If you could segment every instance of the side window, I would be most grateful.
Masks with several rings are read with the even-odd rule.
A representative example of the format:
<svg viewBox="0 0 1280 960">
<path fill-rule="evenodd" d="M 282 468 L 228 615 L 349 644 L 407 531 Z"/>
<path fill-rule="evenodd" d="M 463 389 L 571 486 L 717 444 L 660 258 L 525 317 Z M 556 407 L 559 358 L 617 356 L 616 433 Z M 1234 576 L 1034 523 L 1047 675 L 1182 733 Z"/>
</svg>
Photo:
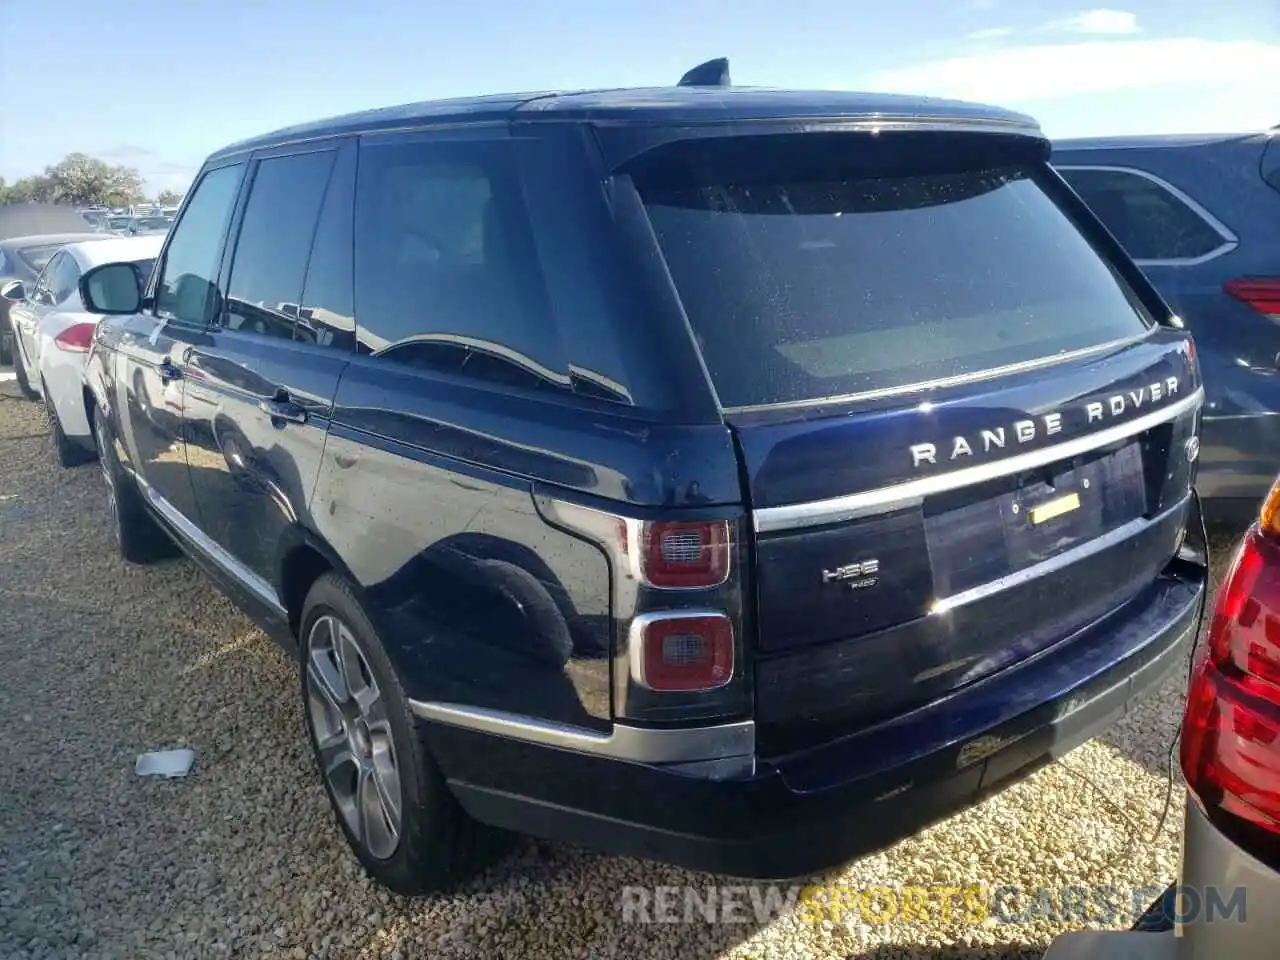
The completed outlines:
<svg viewBox="0 0 1280 960">
<path fill-rule="evenodd" d="M 1179 196 L 1175 190 L 1162 182 L 1136 172 L 1117 169 L 1067 167 L 1059 171 L 1103 222 L 1132 258 L 1139 261 L 1174 261 L 1195 259 L 1212 253 L 1233 242 L 1200 212 Z"/>
<path fill-rule="evenodd" d="M 563 347 L 553 320 L 531 232 L 518 171 L 509 144 L 501 142 L 403 142 L 361 146 L 358 175 L 355 233 L 355 269 L 358 351 L 422 368 L 532 389 L 572 389 Z"/>
<path fill-rule="evenodd" d="M 213 322 L 219 311 L 221 298 L 216 284 L 223 242 L 235 203 L 244 165 L 235 165 L 211 170 L 201 179 L 179 222 L 175 225 L 166 250 L 156 291 L 155 312 L 159 317 L 204 327 Z"/>
<path fill-rule="evenodd" d="M 57 251 L 44 263 L 34 283 L 30 297 L 33 302 L 44 305 L 52 305 L 53 301 L 52 294 L 53 277 L 58 267 L 59 261 L 65 256 L 61 251 Z"/>
<path fill-rule="evenodd" d="M 339 153 L 326 193 L 312 248 L 299 314 L 300 320 L 299 331 L 318 344 L 349 351 L 354 344 L 353 235 L 355 155 L 353 150 Z"/>
<path fill-rule="evenodd" d="M 315 340 L 314 332 L 300 316 L 300 303 L 312 244 L 327 185 L 334 162 L 334 150 L 264 159 L 258 164 L 239 231 L 230 277 L 223 323 L 226 329 L 286 339 Z"/>
<path fill-rule="evenodd" d="M 81 272 L 74 258 L 66 252 L 61 252 L 52 264 L 52 269 L 49 275 L 49 291 L 52 305 L 60 305 L 67 301 L 76 291 Z"/>
</svg>

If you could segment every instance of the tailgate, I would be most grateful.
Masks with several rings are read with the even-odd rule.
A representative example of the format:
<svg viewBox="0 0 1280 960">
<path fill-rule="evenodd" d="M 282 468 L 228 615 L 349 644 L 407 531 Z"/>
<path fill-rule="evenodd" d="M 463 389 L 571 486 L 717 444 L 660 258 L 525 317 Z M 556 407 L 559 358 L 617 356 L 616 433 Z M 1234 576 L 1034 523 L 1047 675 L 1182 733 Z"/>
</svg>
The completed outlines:
<svg viewBox="0 0 1280 960">
<path fill-rule="evenodd" d="M 1150 583 L 1175 552 L 1192 473 L 1200 384 L 1190 340 L 1182 330 L 1157 325 L 1168 310 L 1046 164 L 1035 142 L 1004 135 L 933 132 L 908 135 L 799 134 L 678 143 L 652 153 L 633 176 L 723 413 L 736 436 L 755 525 L 757 740 L 764 753 L 813 742 L 915 707 L 1027 657 L 1099 618 Z"/>
<path fill-rule="evenodd" d="M 1150 583 L 1175 553 L 1184 524 L 1201 390 L 1184 335 L 1161 330 L 1138 342 L 977 391 L 957 389 L 928 403 L 778 422 L 759 414 L 736 416 L 733 424 L 749 479 L 756 531 L 758 645 L 757 706 L 764 744 L 783 749 L 908 710 L 1029 656 L 1103 617 Z"/>
</svg>

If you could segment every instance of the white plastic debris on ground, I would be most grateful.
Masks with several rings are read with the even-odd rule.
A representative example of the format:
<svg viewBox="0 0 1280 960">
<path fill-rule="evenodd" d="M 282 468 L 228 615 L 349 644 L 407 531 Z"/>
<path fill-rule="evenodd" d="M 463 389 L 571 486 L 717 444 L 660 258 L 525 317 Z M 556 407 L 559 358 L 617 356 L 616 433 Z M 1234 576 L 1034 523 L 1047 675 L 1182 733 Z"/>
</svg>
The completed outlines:
<svg viewBox="0 0 1280 960">
<path fill-rule="evenodd" d="M 135 769 L 136 774 L 140 776 L 151 776 L 171 778 L 184 777 L 192 770 L 196 757 L 195 752 L 187 747 L 180 749 L 145 753 L 138 756 Z"/>
</svg>

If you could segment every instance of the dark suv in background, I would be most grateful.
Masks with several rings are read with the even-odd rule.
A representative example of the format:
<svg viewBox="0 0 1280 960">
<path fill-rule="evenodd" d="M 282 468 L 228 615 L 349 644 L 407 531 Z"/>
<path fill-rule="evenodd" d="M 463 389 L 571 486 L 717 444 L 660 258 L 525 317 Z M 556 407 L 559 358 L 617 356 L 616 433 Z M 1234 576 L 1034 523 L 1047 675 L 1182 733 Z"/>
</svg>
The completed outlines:
<svg viewBox="0 0 1280 960">
<path fill-rule="evenodd" d="M 377 110 L 283 130 L 218 151 L 200 171 L 144 292 L 120 264 L 84 276 L 85 301 L 106 312 L 88 362 L 86 394 L 122 554 L 140 562 L 176 541 L 266 629 L 298 654 L 308 730 L 339 824 L 371 875 L 405 893 L 454 882 L 495 854 L 504 827 L 733 874 L 783 878 L 822 869 L 895 840 L 1000 788 L 1097 731 L 1182 662 L 1201 615 L 1206 559 L 1193 481 L 1202 390 L 1190 339 L 1143 276 L 1048 164 L 1049 145 L 1031 119 L 993 108 L 914 98 L 685 87 L 488 97 Z"/>
<path fill-rule="evenodd" d="M 1280 468 L 1280 137 L 1272 134 L 1225 136 L 1145 136 L 1056 142 L 1052 151 L 1055 166 L 1102 220 L 1194 334 L 1206 392 L 1198 486 L 1209 520 L 1243 527 L 1251 522 Z"/>
</svg>

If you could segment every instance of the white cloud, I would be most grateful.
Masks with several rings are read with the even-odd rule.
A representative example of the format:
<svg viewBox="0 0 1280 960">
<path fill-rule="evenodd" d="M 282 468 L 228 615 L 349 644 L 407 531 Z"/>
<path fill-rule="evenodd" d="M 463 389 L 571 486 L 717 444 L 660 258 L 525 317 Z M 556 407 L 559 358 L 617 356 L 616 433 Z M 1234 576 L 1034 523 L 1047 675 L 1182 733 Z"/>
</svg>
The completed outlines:
<svg viewBox="0 0 1280 960">
<path fill-rule="evenodd" d="M 981 41 L 1000 39 L 1009 36 L 1014 32 L 1012 27 L 993 27 L 976 30 L 971 32 L 966 35 L 967 40 Z"/>
<path fill-rule="evenodd" d="M 882 72 L 871 78 L 871 90 L 911 93 L 1011 104 L 1098 93 L 1185 88 L 1206 89 L 1245 85 L 1263 97 L 1265 91 L 1280 89 L 1280 44 L 1248 40 L 1222 41 L 1188 38 L 1152 40 L 1088 41 L 1071 44 L 1044 44 L 1009 47 L 980 54 L 928 62 Z M 1280 105 L 1274 95 L 1264 95 L 1272 111 L 1280 114 Z"/>
<path fill-rule="evenodd" d="M 1122 35 L 1139 33 L 1139 29 L 1136 15 L 1131 12 L 1100 8 L 1082 12 L 1073 16 L 1051 22 L 1044 27 L 1045 30 L 1097 35 Z"/>
</svg>

